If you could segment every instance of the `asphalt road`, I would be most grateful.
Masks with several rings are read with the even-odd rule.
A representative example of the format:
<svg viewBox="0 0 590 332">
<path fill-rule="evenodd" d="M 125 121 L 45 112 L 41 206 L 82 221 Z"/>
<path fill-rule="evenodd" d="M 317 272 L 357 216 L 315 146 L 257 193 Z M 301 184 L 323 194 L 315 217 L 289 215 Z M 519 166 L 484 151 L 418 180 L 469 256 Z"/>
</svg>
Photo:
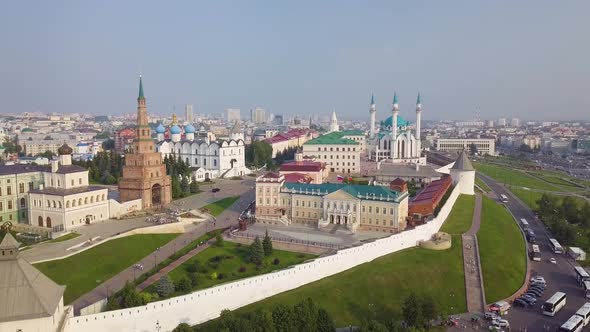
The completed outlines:
<svg viewBox="0 0 590 332">
<path fill-rule="evenodd" d="M 518 221 L 524 217 L 529 223 L 531 229 L 535 232 L 541 252 L 541 262 L 530 261 L 531 267 L 531 276 L 538 275 L 543 276 L 547 283 L 547 288 L 541 297 L 537 298 L 537 303 L 533 306 L 526 309 L 520 308 L 512 308 L 506 318 L 510 323 L 512 331 L 534 331 L 555 331 L 585 303 L 590 301 L 586 298 L 582 287 L 578 285 L 573 267 L 573 261 L 564 255 L 554 254 L 549 245 L 550 232 L 535 216 L 532 210 L 522 203 L 503 186 L 488 177 L 477 175 L 498 195 L 505 194 L 508 198 L 507 206 Z M 566 292 L 566 304 L 554 317 L 546 316 L 541 313 L 541 305 L 557 291 Z M 557 264 L 549 264 L 549 258 L 556 258 Z M 589 326 L 584 330 L 590 330 Z M 531 244 L 527 244 L 529 249 Z"/>
</svg>

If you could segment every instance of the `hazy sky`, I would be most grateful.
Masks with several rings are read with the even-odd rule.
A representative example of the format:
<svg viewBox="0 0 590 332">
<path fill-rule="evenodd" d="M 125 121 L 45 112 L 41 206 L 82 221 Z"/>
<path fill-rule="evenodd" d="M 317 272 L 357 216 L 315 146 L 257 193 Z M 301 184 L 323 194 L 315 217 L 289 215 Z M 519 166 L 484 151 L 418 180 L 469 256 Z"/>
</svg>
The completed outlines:
<svg viewBox="0 0 590 332">
<path fill-rule="evenodd" d="M 367 118 L 371 90 L 376 94 L 378 119 L 388 116 L 394 90 L 398 93 L 402 116 L 412 119 L 417 91 L 423 94 L 423 119 L 472 119 L 479 106 L 482 119 L 517 116 L 526 119 L 590 119 L 590 1 L 289 1 L 210 1 L 114 1 L 4 1 L 0 15 L 0 113 L 33 111 L 54 112 L 85 112 L 97 114 L 122 114 L 135 111 L 138 71 L 142 70 L 149 113 L 171 114 L 174 104 L 181 115 L 185 103 L 194 103 L 195 113 L 218 113 L 229 107 L 240 108 L 244 117 L 253 106 L 259 105 L 276 114 L 330 114 L 334 106 L 341 118 Z"/>
</svg>

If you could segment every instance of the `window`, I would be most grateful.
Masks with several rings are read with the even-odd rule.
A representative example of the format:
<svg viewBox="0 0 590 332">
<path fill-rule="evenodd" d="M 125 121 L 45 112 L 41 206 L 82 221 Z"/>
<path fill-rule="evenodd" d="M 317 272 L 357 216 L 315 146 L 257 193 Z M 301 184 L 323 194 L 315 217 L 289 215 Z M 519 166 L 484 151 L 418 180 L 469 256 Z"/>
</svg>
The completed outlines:
<svg viewBox="0 0 590 332">
<path fill-rule="evenodd" d="M 84 204 L 88 204 L 88 197 L 85 197 L 84 202 Z"/>
<path fill-rule="evenodd" d="M 317 208 L 317 202 L 314 202 L 313 206 L 314 204 L 314 208 Z"/>
<path fill-rule="evenodd" d="M 11 195 L 11 188 L 9 185 L 7 188 L 7 195 Z"/>
<path fill-rule="evenodd" d="M 2 196 L 2 188 L 0 186 L 0 196 Z"/>
<path fill-rule="evenodd" d="M 13 206 L 13 204 L 12 200 L 9 200 L 7 203 L 7 207 L 9 211 L 12 210 Z"/>
<path fill-rule="evenodd" d="M 379 207 L 376 207 L 375 212 L 377 214 L 378 214 L 380 210 L 379 211 Z"/>
<path fill-rule="evenodd" d="M 58 178 L 57 182 L 57 186 L 60 187 L 61 186 L 60 181 Z"/>
<path fill-rule="evenodd" d="M 370 213 L 372 213 L 372 206 L 369 206 L 368 211 Z"/>
<path fill-rule="evenodd" d="M 216 167 L 217 165 L 217 161 L 215 158 L 213 161 L 213 166 Z"/>
<path fill-rule="evenodd" d="M 365 206 L 362 206 L 361 211 L 362 209 L 362 213 L 365 213 Z"/>
<path fill-rule="evenodd" d="M 0 202 L 0 211 L 3 211 L 3 202 Z"/>
<path fill-rule="evenodd" d="M 62 202 L 60 201 L 58 201 L 58 205 L 59 209 L 62 209 Z"/>
<path fill-rule="evenodd" d="M 394 213 L 394 209 L 392 208 L 390 208 L 390 214 L 393 215 Z"/>
<path fill-rule="evenodd" d="M 81 186 L 82 182 L 82 178 L 79 178 L 79 183 Z"/>
<path fill-rule="evenodd" d="M 69 208 L 70 206 L 70 202 L 68 201 L 66 201 L 66 206 L 64 207 Z"/>
<path fill-rule="evenodd" d="M 79 198 L 78 201 L 78 205 L 81 206 L 82 204 L 82 198 Z"/>
<path fill-rule="evenodd" d="M 71 182 L 71 186 L 74 186 L 74 181 L 72 178 Z"/>
<path fill-rule="evenodd" d="M 19 193 L 24 193 L 25 188 L 24 183 L 20 183 L 19 186 Z"/>
<path fill-rule="evenodd" d="M 54 182 L 53 177 L 50 181 L 51 187 L 53 187 L 54 186 Z"/>
<path fill-rule="evenodd" d="M 94 196 L 91 196 L 90 199 L 90 203 L 94 203 Z"/>
<path fill-rule="evenodd" d="M 57 201 L 53 201 L 53 208 L 56 208 L 57 207 L 56 202 Z"/>
</svg>

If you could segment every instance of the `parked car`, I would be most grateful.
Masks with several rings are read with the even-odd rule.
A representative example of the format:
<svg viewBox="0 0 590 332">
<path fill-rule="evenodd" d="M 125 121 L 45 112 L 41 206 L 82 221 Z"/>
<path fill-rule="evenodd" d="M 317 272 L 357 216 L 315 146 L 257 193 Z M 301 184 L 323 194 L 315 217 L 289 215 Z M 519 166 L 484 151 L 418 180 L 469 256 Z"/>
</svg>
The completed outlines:
<svg viewBox="0 0 590 332">
<path fill-rule="evenodd" d="M 528 287 L 531 288 L 538 289 L 542 291 L 544 291 L 546 287 L 545 285 L 539 284 L 532 284 Z"/>
<path fill-rule="evenodd" d="M 210 190 L 214 193 L 216 193 L 220 191 L 220 188 L 212 188 L 212 190 Z"/>
<path fill-rule="evenodd" d="M 537 301 L 535 297 L 528 295 L 524 295 L 520 298 L 522 299 L 528 303 L 528 304 L 532 306 L 536 304 Z"/>
<path fill-rule="evenodd" d="M 552 264 L 556 264 L 556 259 L 552 257 L 552 258 L 549 259 L 549 262 Z"/>
<path fill-rule="evenodd" d="M 533 289 L 529 289 L 526 293 L 526 294 L 530 294 L 534 296 L 535 297 L 540 297 L 542 295 L 542 291 L 535 290 Z"/>
<path fill-rule="evenodd" d="M 484 318 L 487 320 L 491 320 L 495 319 L 500 318 L 499 316 L 492 312 L 488 312 L 490 311 L 484 313 Z"/>
<path fill-rule="evenodd" d="M 508 321 L 504 319 L 495 319 L 497 320 L 493 320 L 491 325 L 498 328 L 505 328 L 509 329 L 510 327 L 510 325 Z"/>
<path fill-rule="evenodd" d="M 532 277 L 530 280 L 531 283 L 536 282 L 540 282 L 545 283 L 545 281 L 544 277 L 540 276 L 534 276 L 536 277 Z"/>
<path fill-rule="evenodd" d="M 520 298 L 518 298 L 513 301 L 513 306 L 516 307 L 521 307 L 525 308 L 529 307 L 529 303 L 524 300 Z"/>
</svg>

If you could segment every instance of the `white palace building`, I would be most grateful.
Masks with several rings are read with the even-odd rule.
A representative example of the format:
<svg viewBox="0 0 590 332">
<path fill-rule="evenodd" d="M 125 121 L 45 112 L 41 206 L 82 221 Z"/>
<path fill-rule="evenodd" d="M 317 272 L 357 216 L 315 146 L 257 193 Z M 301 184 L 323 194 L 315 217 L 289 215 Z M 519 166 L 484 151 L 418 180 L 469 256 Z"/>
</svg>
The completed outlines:
<svg viewBox="0 0 590 332">
<path fill-rule="evenodd" d="M 370 121 L 369 138 L 367 147 L 369 158 L 374 161 L 388 161 L 394 163 L 426 165 L 426 158 L 421 155 L 422 150 L 420 136 L 422 107 L 421 106 L 421 96 L 418 94 L 416 106 L 416 122 L 414 126 L 408 121 L 399 116 L 400 111 L 396 94 L 394 94 L 391 116 L 380 122 L 380 128 L 376 128 L 376 103 L 372 94 L 370 109 Z"/>
<path fill-rule="evenodd" d="M 201 181 L 221 177 L 244 176 L 251 172 L 245 165 L 245 154 L 244 135 L 236 121 L 230 132 L 230 137 L 226 140 L 211 140 L 211 135 L 203 135 L 203 137 L 195 137 L 195 127 L 190 123 L 182 129 L 176 122 L 175 115 L 171 127 L 169 128 L 170 138 L 166 140 L 165 135 L 166 129 L 161 123 L 156 129 L 157 136 L 156 151 L 160 152 L 163 157 L 179 156 L 192 167 L 194 175 L 197 181 Z"/>
</svg>

